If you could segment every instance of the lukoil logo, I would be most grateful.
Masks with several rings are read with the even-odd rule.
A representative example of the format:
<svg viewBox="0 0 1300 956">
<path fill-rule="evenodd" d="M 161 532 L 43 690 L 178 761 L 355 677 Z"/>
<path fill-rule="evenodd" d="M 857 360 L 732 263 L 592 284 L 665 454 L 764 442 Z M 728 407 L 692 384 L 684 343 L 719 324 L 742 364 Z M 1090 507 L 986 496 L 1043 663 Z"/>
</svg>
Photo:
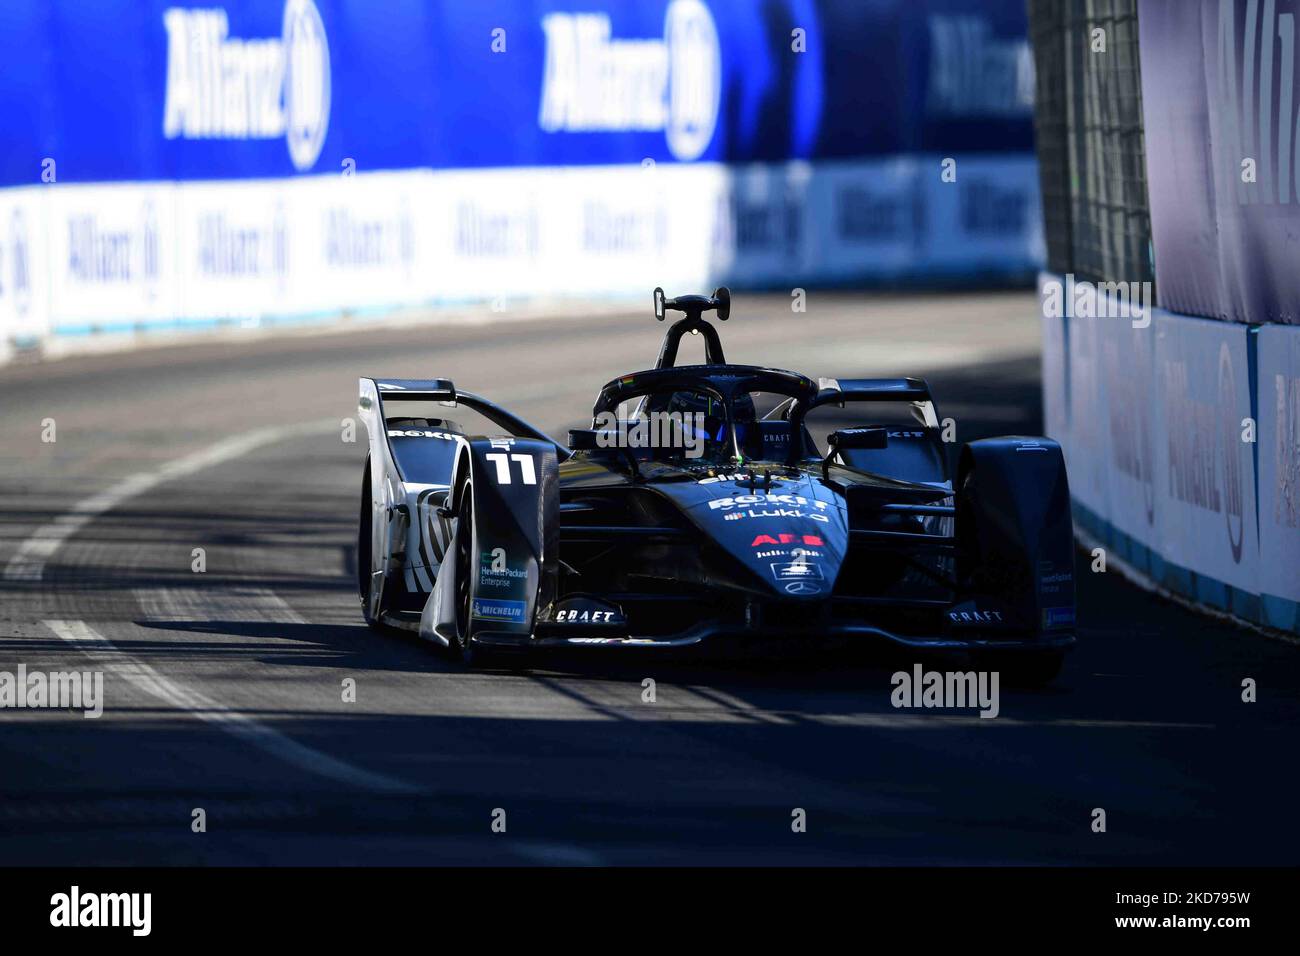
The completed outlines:
<svg viewBox="0 0 1300 956">
<path fill-rule="evenodd" d="M 163 131 L 167 139 L 273 139 L 284 135 L 293 166 L 303 172 L 316 163 L 328 128 L 330 108 L 330 65 L 328 45 L 321 17 L 312 0 L 286 0 L 280 38 L 240 39 L 229 35 L 229 14 L 222 8 L 200 9 L 169 8 L 162 14 L 168 45 Z"/>
<path fill-rule="evenodd" d="M 717 29 L 710 12 L 701 0 L 670 0 L 665 16 L 663 39 L 613 39 L 610 18 L 606 13 L 550 13 L 541 19 L 547 45 L 538 125 L 546 132 L 602 132 L 632 130 L 664 130 L 669 150 L 678 161 L 696 160 L 710 144 L 717 124 L 721 87 L 721 58 Z"/>
</svg>

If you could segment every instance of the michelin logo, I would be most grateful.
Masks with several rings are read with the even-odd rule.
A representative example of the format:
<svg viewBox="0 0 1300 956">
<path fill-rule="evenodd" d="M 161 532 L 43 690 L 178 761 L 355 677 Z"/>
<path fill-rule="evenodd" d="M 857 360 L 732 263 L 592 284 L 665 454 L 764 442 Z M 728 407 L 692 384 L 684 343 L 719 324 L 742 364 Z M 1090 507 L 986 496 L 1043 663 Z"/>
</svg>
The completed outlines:
<svg viewBox="0 0 1300 956">
<path fill-rule="evenodd" d="M 550 13 L 541 20 L 547 46 L 538 126 L 546 132 L 664 131 L 670 153 L 681 162 L 698 159 L 712 140 L 718 117 L 721 81 L 719 40 L 714 20 L 702 0 L 671 0 L 666 11 L 663 39 L 611 39 L 611 21 L 606 13 Z"/>
<path fill-rule="evenodd" d="M 328 46 L 321 17 L 312 0 L 286 0 L 281 37 L 242 39 L 229 36 L 228 12 L 220 8 L 193 9 L 169 8 L 162 14 L 168 42 L 167 73 L 163 125 L 165 138 L 253 140 L 284 137 L 295 169 L 307 171 L 316 163 L 327 131 L 330 111 L 330 67 Z"/>
<path fill-rule="evenodd" d="M 526 603 L 522 601 L 502 600 L 492 600 L 475 598 L 472 604 L 471 616 L 476 619 L 519 623 L 525 621 Z"/>
</svg>

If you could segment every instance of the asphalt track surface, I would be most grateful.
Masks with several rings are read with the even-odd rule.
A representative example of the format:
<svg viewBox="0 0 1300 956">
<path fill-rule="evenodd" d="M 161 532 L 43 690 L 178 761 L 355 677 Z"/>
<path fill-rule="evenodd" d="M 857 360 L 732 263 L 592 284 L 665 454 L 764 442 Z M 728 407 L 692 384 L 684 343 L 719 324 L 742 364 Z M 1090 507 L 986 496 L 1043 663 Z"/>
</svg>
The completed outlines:
<svg viewBox="0 0 1300 956">
<path fill-rule="evenodd" d="M 587 417 L 598 386 L 618 374 L 652 365 L 662 328 L 645 313 L 553 321 L 383 327 L 151 350 L 0 368 L 0 671 L 103 671 L 106 712 L 96 721 L 68 711 L 0 710 L 0 864 L 1028 864 L 1296 863 L 1296 729 L 1300 708 L 1300 649 L 1179 609 L 1079 560 L 1081 640 L 1057 683 L 1040 691 L 1001 689 L 1000 716 L 892 708 L 890 675 L 900 668 L 962 666 L 868 646 L 837 654 L 704 662 L 593 653 L 544 660 L 527 672 L 468 671 L 411 637 L 377 635 L 362 624 L 353 584 L 357 503 L 366 436 L 343 442 L 340 421 L 354 417 L 358 375 L 450 377 L 559 435 Z M 722 336 L 730 359 L 825 375 L 922 374 L 963 439 L 1040 430 L 1038 335 L 1031 292 L 981 295 L 812 296 L 807 314 L 791 314 L 785 297 L 740 297 Z M 1245 677 L 1258 681 L 1258 702 L 1240 700 Z M 192 548 L 206 549 L 206 572 L 192 572 Z M 1107 811 L 1106 833 L 1092 832 L 1094 807 Z M 191 832 L 194 808 L 206 811 L 207 832 Z M 807 832 L 791 831 L 794 808 L 806 811 Z M 40 440 L 45 418 L 56 420 L 56 442 Z M 645 677 L 656 680 L 656 702 L 642 702 Z M 342 701 L 345 678 L 356 680 L 356 702 Z M 495 809 L 505 810 L 506 833 L 491 831 Z"/>
</svg>

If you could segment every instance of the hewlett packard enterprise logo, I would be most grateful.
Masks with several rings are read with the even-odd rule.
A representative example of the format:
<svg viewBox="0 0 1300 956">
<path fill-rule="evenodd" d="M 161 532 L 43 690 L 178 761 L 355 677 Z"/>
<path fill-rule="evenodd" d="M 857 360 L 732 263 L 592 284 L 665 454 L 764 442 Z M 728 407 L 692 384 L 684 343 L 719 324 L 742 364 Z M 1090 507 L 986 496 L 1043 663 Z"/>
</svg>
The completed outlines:
<svg viewBox="0 0 1300 956">
<path fill-rule="evenodd" d="M 315 164 L 325 139 L 330 115 L 330 58 L 323 23 L 313 0 L 286 0 L 280 37 L 242 38 L 232 36 L 227 10 L 220 8 L 168 8 L 162 16 L 168 39 L 167 71 L 163 126 L 165 138 L 250 140 L 284 138 L 295 169 L 306 171 Z"/>
</svg>

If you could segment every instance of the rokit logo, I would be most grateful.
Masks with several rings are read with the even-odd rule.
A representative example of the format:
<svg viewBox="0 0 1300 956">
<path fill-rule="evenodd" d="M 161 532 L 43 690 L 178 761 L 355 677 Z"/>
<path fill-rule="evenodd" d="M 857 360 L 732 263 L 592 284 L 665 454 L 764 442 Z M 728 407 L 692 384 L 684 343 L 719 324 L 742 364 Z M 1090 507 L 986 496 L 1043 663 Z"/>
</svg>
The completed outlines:
<svg viewBox="0 0 1300 956">
<path fill-rule="evenodd" d="M 712 17 L 702 0 L 671 0 L 666 11 L 663 39 L 611 39 L 612 25 L 606 13 L 550 13 L 541 19 L 547 45 L 538 125 L 546 132 L 664 131 L 669 150 L 678 161 L 697 160 L 713 139 L 720 103 L 721 79 L 719 37 Z"/>
<path fill-rule="evenodd" d="M 757 493 L 750 495 L 732 496 L 710 500 L 709 504 L 710 510 L 728 510 L 736 507 L 761 506 L 776 506 L 783 505 L 804 507 L 811 506 L 820 511 L 826 510 L 828 506 L 825 502 L 808 499 L 800 495 L 777 493 Z"/>
<path fill-rule="evenodd" d="M 316 163 L 327 131 L 330 111 L 330 60 L 323 22 L 312 0 L 288 0 L 284 7 L 281 38 L 242 39 L 229 36 L 229 20 L 226 10 L 169 8 L 162 14 L 168 41 L 167 69 L 163 129 L 167 139 L 272 139 L 284 136 L 294 168 L 304 172 Z"/>
<path fill-rule="evenodd" d="M 386 432 L 389 437 L 406 438 L 431 438 L 449 441 L 456 441 L 456 436 L 446 432 L 424 429 L 390 429 Z"/>
<path fill-rule="evenodd" d="M 724 510 L 724 520 L 741 520 L 745 518 L 797 518 L 829 523 L 829 517 L 822 513 L 829 507 L 826 502 L 808 499 L 799 495 L 762 493 L 736 496 L 712 500 L 709 504 L 710 510 Z"/>
</svg>

